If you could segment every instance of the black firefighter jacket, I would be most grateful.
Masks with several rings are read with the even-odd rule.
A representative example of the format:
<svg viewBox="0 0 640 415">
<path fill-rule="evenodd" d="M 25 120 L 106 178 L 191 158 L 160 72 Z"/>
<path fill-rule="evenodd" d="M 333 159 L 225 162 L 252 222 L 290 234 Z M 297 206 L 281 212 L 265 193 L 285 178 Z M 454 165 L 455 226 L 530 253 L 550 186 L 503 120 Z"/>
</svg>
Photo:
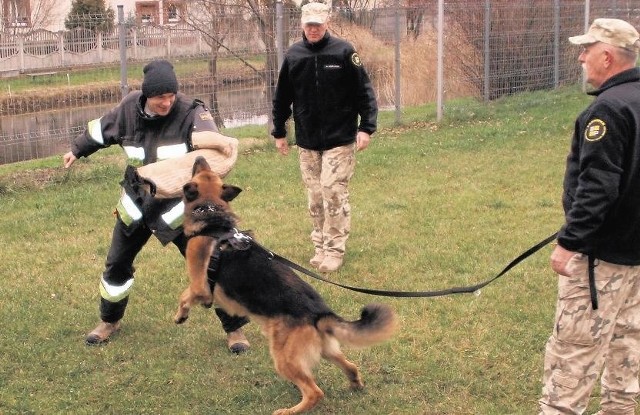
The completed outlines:
<svg viewBox="0 0 640 415">
<path fill-rule="evenodd" d="M 129 162 L 121 184 L 125 191 L 117 206 L 118 217 L 133 231 L 137 226 L 147 226 L 164 245 L 182 233 L 183 206 L 180 198 L 163 199 L 154 197 L 148 186 L 138 175 L 133 165 L 146 165 L 160 160 L 178 157 L 194 150 L 190 139 L 194 131 L 219 131 L 210 113 L 201 101 L 189 99 L 182 93 L 177 93 L 175 102 L 168 115 L 161 117 L 147 115 L 144 111 L 145 98 L 140 91 L 132 91 L 118 105 L 102 117 L 89 122 L 86 130 L 73 141 L 71 150 L 76 157 L 86 157 L 101 149 L 114 145 L 120 145 L 127 154 Z"/>
</svg>

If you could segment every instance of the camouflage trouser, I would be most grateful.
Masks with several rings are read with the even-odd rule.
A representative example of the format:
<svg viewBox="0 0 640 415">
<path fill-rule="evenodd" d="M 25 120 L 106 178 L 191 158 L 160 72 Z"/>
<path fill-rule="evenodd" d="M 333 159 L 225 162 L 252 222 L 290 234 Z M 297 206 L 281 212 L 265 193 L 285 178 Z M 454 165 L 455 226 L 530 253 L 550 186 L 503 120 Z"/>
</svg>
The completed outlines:
<svg viewBox="0 0 640 415">
<path fill-rule="evenodd" d="M 601 372 L 601 414 L 634 415 L 635 398 L 640 392 L 638 380 L 640 357 L 640 266 L 623 266 L 595 260 L 595 273 L 598 301 L 598 309 L 594 311 L 591 305 L 588 278 L 588 263 L 586 255 L 576 254 L 569 263 L 570 277 L 559 276 L 558 293 L 554 330 L 546 345 L 542 395 L 540 402 L 540 414 L 582 414 L 588 405 L 591 392 Z"/>
<path fill-rule="evenodd" d="M 355 168 L 355 143 L 320 152 L 299 148 L 299 159 L 302 178 L 308 192 L 308 208 L 313 224 L 311 239 L 316 250 L 322 250 L 328 256 L 343 257 L 346 244 L 350 230 L 350 210 L 348 185 Z"/>
</svg>

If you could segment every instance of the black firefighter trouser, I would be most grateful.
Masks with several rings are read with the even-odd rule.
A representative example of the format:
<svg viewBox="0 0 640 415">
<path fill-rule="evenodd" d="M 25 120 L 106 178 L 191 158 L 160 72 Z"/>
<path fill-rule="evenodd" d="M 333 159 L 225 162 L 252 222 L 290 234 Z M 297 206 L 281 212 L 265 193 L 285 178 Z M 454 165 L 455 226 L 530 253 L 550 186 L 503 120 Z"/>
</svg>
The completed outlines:
<svg viewBox="0 0 640 415">
<path fill-rule="evenodd" d="M 104 280 L 101 284 L 105 283 L 111 286 L 119 287 L 123 286 L 133 279 L 135 269 L 133 265 L 134 259 L 150 238 L 152 234 L 151 230 L 143 225 L 131 230 L 118 218 L 113 231 L 111 246 L 107 258 L 103 275 Z M 101 297 L 100 316 L 103 321 L 112 323 L 121 319 L 124 315 L 128 300 L 128 295 L 123 298 L 114 302 Z M 215 311 L 222 324 L 224 331 L 228 333 L 236 330 L 249 322 L 246 318 L 231 316 L 217 307 Z M 187 240 L 182 234 L 173 241 L 184 258 Z"/>
</svg>

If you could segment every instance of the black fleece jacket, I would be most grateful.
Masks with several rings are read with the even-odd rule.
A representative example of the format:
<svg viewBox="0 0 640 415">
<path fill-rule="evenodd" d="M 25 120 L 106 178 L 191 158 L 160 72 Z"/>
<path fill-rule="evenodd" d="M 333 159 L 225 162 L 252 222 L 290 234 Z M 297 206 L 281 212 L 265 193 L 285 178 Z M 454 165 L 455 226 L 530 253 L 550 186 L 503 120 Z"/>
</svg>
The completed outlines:
<svg viewBox="0 0 640 415">
<path fill-rule="evenodd" d="M 640 265 L 640 68 L 633 68 L 616 75 L 608 80 L 597 90 L 590 93 L 596 97 L 586 110 L 577 118 L 564 180 L 563 206 L 565 213 L 565 223 L 559 232 L 558 241 L 559 245 L 571 251 L 583 253 L 615 264 L 626 265 Z"/>
<path fill-rule="evenodd" d="M 305 149 L 321 151 L 353 143 L 359 130 L 372 134 L 376 131 L 378 110 L 374 91 L 369 77 L 352 45 L 345 41 L 331 36 L 327 31 L 324 38 L 315 43 L 308 42 L 304 35 L 302 40 L 292 45 L 287 52 L 281 69 L 273 102 L 273 118 L 274 128 L 271 134 L 276 138 L 284 138 L 287 133 L 285 124 L 293 111 L 296 144 Z"/>
</svg>

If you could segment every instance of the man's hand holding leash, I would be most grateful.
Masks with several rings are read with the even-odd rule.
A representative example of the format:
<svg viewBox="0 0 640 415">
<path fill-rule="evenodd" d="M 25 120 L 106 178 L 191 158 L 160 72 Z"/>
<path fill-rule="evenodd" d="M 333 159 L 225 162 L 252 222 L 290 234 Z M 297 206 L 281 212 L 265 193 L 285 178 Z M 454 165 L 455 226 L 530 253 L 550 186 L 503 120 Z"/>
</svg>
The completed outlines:
<svg viewBox="0 0 640 415">
<path fill-rule="evenodd" d="M 568 250 L 557 244 L 554 250 L 551 255 L 550 260 L 553 271 L 560 275 L 565 276 L 570 276 L 569 271 L 567 268 L 567 264 L 576 253 Z"/>
</svg>

